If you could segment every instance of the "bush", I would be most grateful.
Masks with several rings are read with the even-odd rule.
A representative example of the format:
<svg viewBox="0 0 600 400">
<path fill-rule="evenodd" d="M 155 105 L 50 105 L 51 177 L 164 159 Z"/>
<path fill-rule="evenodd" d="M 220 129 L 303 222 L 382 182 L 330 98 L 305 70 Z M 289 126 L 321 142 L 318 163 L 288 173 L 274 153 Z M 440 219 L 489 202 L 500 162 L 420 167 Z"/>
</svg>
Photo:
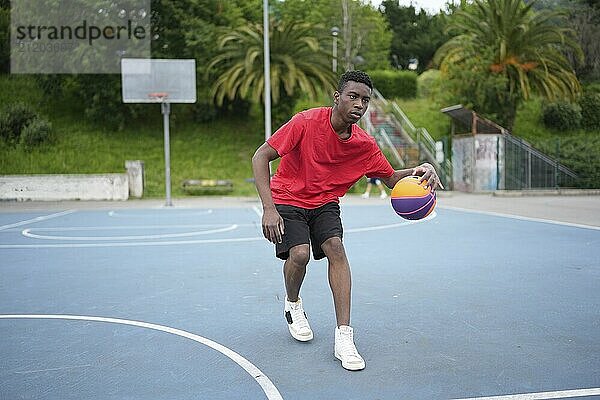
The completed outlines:
<svg viewBox="0 0 600 400">
<path fill-rule="evenodd" d="M 29 149 L 40 145 L 50 141 L 51 137 L 51 125 L 46 119 L 36 118 L 26 125 L 22 131 L 20 137 L 20 144 L 25 148 Z"/>
<path fill-rule="evenodd" d="M 10 143 L 17 142 L 24 127 L 37 117 L 37 115 L 31 107 L 23 103 L 14 103 L 6 106 L 0 113 L 0 137 Z"/>
<path fill-rule="evenodd" d="M 578 105 L 562 101 L 545 104 L 542 109 L 542 121 L 546 127 L 559 130 L 574 130 L 580 127 L 582 118 L 581 110 Z"/>
<path fill-rule="evenodd" d="M 590 83 L 592 84 L 585 85 L 584 88 L 584 93 L 600 93 L 600 83 Z"/>
<path fill-rule="evenodd" d="M 406 71 L 382 70 L 377 70 L 369 73 L 370 76 L 376 89 L 380 91 L 383 96 L 387 98 L 415 98 L 417 94 L 417 73 Z"/>
<path fill-rule="evenodd" d="M 417 94 L 419 98 L 426 98 L 435 99 L 440 89 L 441 78 L 441 74 L 439 70 L 433 69 L 429 69 L 418 76 L 417 81 Z"/>
<path fill-rule="evenodd" d="M 600 129 L 600 93 L 594 93 L 592 92 L 584 94 L 579 103 L 581 110 L 581 125 L 585 128 L 589 130 Z"/>
</svg>

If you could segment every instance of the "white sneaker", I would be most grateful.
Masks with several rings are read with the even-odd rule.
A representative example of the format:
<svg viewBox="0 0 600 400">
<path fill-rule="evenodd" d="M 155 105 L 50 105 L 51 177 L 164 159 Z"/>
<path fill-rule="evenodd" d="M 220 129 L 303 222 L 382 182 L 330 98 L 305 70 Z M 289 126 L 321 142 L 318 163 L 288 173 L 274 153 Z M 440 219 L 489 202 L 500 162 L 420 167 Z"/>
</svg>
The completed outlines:
<svg viewBox="0 0 600 400">
<path fill-rule="evenodd" d="M 353 327 L 343 325 L 335 329 L 335 342 L 334 351 L 335 357 L 341 361 L 343 368 L 354 371 L 357 370 L 361 370 L 365 368 L 365 362 L 356 349 L 353 338 Z"/>
<path fill-rule="evenodd" d="M 388 194 L 386 192 L 382 192 L 380 196 L 381 199 L 384 199 L 388 197 Z"/>
<path fill-rule="evenodd" d="M 369 193 L 365 193 L 361 195 L 361 198 L 365 199 L 369 198 Z"/>
<path fill-rule="evenodd" d="M 301 298 L 299 297 L 297 302 L 289 302 L 286 296 L 285 303 L 284 314 L 288 324 L 288 328 L 290 333 L 293 338 L 299 341 L 309 341 L 313 339 L 313 333 L 309 325 L 305 312 L 304 312 Z"/>
</svg>

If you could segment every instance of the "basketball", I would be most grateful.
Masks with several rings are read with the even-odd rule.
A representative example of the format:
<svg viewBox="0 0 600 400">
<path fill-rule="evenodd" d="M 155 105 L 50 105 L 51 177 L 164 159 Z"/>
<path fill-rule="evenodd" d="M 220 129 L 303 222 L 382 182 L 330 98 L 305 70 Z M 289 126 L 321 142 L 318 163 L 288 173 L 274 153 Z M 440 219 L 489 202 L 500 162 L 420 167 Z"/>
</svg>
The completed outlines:
<svg viewBox="0 0 600 400">
<path fill-rule="evenodd" d="M 396 213 L 403 218 L 410 220 L 418 220 L 426 217 L 434 210 L 436 203 L 436 194 L 429 188 L 424 187 L 427 181 L 425 180 L 420 183 L 417 181 L 421 178 L 417 176 L 408 176 L 398 181 L 394 187 L 391 194 L 391 204 Z"/>
</svg>

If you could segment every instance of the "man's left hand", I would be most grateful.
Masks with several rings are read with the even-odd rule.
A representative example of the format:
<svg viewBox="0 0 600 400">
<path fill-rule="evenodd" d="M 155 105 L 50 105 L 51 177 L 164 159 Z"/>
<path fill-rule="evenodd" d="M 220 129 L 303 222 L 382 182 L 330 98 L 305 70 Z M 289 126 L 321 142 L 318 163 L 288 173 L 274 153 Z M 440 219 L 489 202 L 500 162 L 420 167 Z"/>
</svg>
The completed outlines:
<svg viewBox="0 0 600 400">
<path fill-rule="evenodd" d="M 430 187 L 433 192 L 437 187 L 444 189 L 440 179 L 437 174 L 434 167 L 428 163 L 424 163 L 412 169 L 413 171 L 411 175 L 420 176 L 419 182 L 427 181 L 426 187 Z"/>
</svg>

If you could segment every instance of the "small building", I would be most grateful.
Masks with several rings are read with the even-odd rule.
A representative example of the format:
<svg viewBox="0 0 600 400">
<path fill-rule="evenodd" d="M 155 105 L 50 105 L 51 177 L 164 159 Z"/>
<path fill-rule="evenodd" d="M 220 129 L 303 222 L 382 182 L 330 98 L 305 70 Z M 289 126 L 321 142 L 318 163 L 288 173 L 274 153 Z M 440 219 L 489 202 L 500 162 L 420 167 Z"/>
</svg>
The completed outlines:
<svg viewBox="0 0 600 400">
<path fill-rule="evenodd" d="M 572 186 L 577 177 L 575 173 L 559 163 L 558 161 L 534 148 L 527 142 L 510 134 L 508 130 L 497 124 L 460 105 L 454 105 L 440 111 L 452 118 L 451 132 L 452 136 L 452 186 L 454 190 L 469 192 L 485 192 L 499 190 L 547 189 Z"/>
</svg>

